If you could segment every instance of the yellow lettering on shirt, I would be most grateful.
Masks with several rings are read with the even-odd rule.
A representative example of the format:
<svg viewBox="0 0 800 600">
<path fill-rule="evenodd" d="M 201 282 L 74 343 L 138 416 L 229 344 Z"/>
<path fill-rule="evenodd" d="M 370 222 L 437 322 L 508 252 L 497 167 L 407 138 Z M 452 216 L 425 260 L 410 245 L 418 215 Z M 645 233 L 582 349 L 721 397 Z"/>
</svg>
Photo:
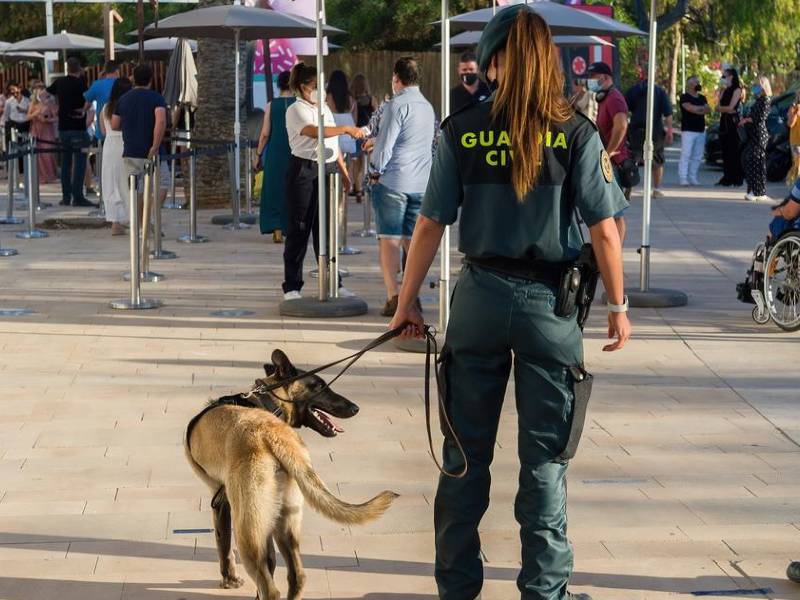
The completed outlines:
<svg viewBox="0 0 800 600">
<path fill-rule="evenodd" d="M 491 130 L 482 130 L 475 132 L 466 132 L 462 134 L 460 141 L 463 148 L 472 149 L 479 146 L 486 149 L 484 157 L 487 164 L 493 167 L 506 167 L 513 161 L 513 152 L 510 148 L 511 144 L 509 133 L 504 130 L 497 131 Z M 538 143 L 552 149 L 568 149 L 568 144 L 565 132 L 555 132 L 548 130 L 537 134 Z"/>
</svg>

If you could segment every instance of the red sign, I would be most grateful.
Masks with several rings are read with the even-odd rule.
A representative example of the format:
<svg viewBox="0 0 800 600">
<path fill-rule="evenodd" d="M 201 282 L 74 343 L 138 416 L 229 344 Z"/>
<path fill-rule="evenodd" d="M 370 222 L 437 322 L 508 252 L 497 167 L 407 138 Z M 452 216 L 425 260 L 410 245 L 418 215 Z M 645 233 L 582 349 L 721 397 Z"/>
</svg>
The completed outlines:
<svg viewBox="0 0 800 600">
<path fill-rule="evenodd" d="M 587 64 L 585 59 L 581 56 L 576 56 L 572 61 L 572 68 L 574 75 L 581 76 L 585 74 L 587 68 Z"/>
</svg>

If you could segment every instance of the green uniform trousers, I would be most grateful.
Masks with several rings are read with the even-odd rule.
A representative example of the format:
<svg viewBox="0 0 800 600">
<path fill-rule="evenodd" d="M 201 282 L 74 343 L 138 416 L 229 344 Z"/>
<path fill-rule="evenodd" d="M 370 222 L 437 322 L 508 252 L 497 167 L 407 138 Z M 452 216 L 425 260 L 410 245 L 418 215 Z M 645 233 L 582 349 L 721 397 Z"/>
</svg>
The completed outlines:
<svg viewBox="0 0 800 600">
<path fill-rule="evenodd" d="M 501 410 L 513 360 L 518 418 L 519 485 L 515 501 L 515 516 L 520 526 L 522 565 L 517 584 L 523 600 L 564 600 L 572 565 L 572 550 L 566 534 L 566 465 L 555 460 L 567 444 L 571 420 L 573 380 L 568 367 L 582 363 L 582 334 L 574 316 L 565 319 L 554 314 L 555 297 L 552 287 L 543 283 L 510 277 L 467 263 L 462 271 L 452 298 L 451 315 L 442 356 L 447 411 L 468 458 L 469 471 L 462 479 L 440 477 L 435 503 L 436 577 L 441 600 L 473 600 L 481 591 L 483 576 L 478 526 L 489 504 L 490 472 Z M 455 444 L 446 437 L 443 452 L 445 470 L 457 472 L 463 462 Z"/>
</svg>

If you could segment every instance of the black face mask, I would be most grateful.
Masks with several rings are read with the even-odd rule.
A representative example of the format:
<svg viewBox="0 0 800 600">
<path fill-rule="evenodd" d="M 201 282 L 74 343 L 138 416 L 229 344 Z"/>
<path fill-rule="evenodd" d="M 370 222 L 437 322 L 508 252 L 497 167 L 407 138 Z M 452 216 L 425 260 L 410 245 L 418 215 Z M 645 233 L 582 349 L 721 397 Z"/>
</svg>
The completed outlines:
<svg viewBox="0 0 800 600">
<path fill-rule="evenodd" d="M 461 75 L 461 79 L 463 83 L 469 86 L 474 85 L 478 80 L 478 73 L 467 73 Z"/>
</svg>

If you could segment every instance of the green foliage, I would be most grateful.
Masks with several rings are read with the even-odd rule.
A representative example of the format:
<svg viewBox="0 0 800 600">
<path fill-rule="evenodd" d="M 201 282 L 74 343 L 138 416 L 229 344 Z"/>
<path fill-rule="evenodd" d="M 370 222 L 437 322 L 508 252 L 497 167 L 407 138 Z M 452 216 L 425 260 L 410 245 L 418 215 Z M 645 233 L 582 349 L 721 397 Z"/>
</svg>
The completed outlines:
<svg viewBox="0 0 800 600">
<path fill-rule="evenodd" d="M 44 3 L 5 3 L 0 3 L 0 40 L 11 42 L 46 34 L 45 13 Z M 97 37 L 103 37 L 103 3 L 81 4 L 67 4 L 55 3 L 54 8 L 54 29 L 57 33 L 62 30 Z M 136 37 L 127 34 L 137 29 L 136 4 L 126 3 L 115 5 L 116 9 L 123 18 L 123 22 L 115 25 L 115 42 L 128 45 L 136 41 Z M 194 8 L 194 6 L 185 4 L 159 4 L 159 18 Z M 145 2 L 145 23 L 152 23 L 153 16 L 149 3 Z M 93 53 L 88 56 L 90 62 L 102 61 L 101 53 Z"/>
</svg>

